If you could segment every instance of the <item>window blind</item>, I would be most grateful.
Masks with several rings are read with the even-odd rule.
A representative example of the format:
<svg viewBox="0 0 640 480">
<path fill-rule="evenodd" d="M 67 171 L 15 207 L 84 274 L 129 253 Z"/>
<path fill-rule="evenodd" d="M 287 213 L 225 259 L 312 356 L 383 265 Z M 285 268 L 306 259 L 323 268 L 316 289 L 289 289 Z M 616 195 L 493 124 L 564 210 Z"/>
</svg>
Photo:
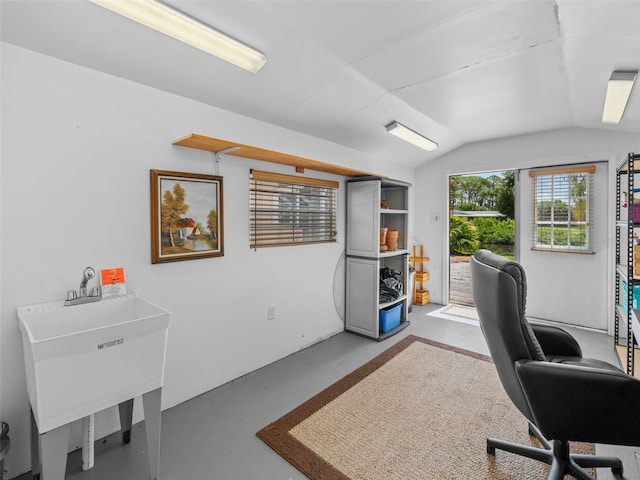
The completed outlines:
<svg viewBox="0 0 640 480">
<path fill-rule="evenodd" d="M 533 195 L 532 204 L 534 205 L 533 242 L 532 248 L 542 250 L 591 253 L 591 233 L 593 226 L 592 210 L 593 192 L 593 174 L 595 170 L 595 165 L 580 165 L 571 167 L 536 169 L 529 172 L 533 182 Z"/>
<path fill-rule="evenodd" d="M 255 248 L 306 244 L 336 241 L 337 232 L 336 230 L 337 194 L 339 182 L 252 170 L 250 177 L 250 247 Z"/>
</svg>

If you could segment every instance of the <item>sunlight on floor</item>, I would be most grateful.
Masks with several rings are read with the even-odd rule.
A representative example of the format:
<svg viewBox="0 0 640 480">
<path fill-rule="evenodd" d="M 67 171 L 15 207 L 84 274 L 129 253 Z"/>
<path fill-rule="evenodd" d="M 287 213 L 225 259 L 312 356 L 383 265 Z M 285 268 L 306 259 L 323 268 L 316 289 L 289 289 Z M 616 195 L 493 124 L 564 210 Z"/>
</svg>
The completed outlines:
<svg viewBox="0 0 640 480">
<path fill-rule="evenodd" d="M 459 322 L 479 326 L 479 318 L 476 309 L 472 307 L 451 304 L 426 314 L 428 316 L 433 316 Z"/>
</svg>

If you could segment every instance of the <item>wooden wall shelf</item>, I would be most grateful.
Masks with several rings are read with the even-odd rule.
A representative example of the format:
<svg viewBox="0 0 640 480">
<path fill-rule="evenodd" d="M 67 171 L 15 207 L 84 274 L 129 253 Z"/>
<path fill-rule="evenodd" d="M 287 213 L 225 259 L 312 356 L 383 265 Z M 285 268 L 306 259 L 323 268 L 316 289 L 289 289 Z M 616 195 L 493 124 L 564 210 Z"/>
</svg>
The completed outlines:
<svg viewBox="0 0 640 480">
<path fill-rule="evenodd" d="M 218 152 L 235 147 L 239 148 L 225 153 L 230 155 L 296 167 L 296 172 L 303 173 L 305 169 L 340 175 L 348 177 L 367 176 L 373 176 L 381 178 L 385 177 L 375 174 L 306 158 L 269 150 L 220 139 L 192 133 L 171 142 L 175 145 L 187 147 L 214 152 Z"/>
</svg>

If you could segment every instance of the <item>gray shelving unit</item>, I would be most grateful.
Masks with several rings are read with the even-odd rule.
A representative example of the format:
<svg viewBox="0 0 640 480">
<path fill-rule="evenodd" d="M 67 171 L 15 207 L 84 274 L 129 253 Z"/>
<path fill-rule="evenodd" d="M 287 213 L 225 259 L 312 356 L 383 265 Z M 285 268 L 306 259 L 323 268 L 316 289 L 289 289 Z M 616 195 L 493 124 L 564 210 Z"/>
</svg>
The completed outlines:
<svg viewBox="0 0 640 480">
<path fill-rule="evenodd" d="M 379 340 L 383 340 L 407 327 L 409 275 L 408 254 L 408 196 L 410 184 L 400 181 L 370 177 L 363 177 L 347 181 L 346 282 L 346 311 L 345 326 L 346 330 Z M 388 267 L 400 272 L 399 278 L 403 285 L 402 295 L 392 302 L 380 303 L 379 287 L 380 281 L 380 268 Z M 381 332 L 379 324 L 379 311 L 401 304 L 400 324 L 390 331 Z M 379 243 L 381 226 L 399 232 L 397 250 L 381 252 Z M 389 208 L 381 208 L 382 203 Z"/>
</svg>

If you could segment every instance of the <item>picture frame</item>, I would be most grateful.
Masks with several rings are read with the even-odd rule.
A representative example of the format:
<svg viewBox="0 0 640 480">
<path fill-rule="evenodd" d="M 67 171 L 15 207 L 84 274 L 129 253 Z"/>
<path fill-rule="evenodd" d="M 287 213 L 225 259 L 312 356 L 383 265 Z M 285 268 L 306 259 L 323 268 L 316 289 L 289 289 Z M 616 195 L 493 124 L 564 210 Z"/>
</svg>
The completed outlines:
<svg viewBox="0 0 640 480">
<path fill-rule="evenodd" d="M 150 174 L 151 224 L 151 264 L 224 256 L 223 189 L 223 180 L 220 176 L 159 170 L 151 169 Z"/>
</svg>

